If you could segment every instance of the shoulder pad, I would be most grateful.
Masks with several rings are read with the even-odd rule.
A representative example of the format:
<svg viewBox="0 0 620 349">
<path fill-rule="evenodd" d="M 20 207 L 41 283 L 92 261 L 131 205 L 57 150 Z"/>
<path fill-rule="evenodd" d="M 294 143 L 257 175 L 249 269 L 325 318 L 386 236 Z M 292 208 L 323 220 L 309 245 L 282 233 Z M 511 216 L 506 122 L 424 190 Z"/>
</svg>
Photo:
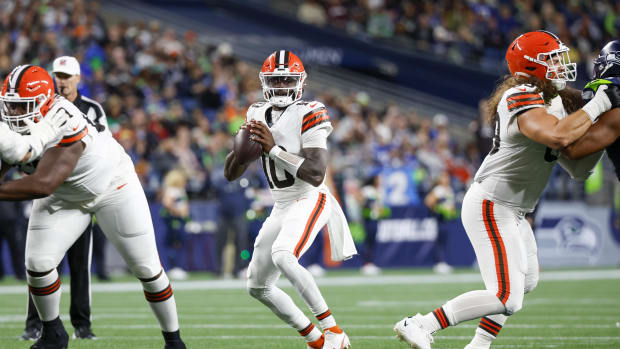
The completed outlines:
<svg viewBox="0 0 620 349">
<path fill-rule="evenodd" d="M 505 100 L 507 107 L 509 113 L 514 113 L 535 107 L 543 107 L 545 104 L 541 94 L 535 92 L 536 87 L 531 85 L 520 85 L 508 89 L 504 94 L 502 98 Z"/>
<path fill-rule="evenodd" d="M 264 113 L 266 109 L 269 105 L 269 103 L 263 102 L 256 102 L 249 106 L 247 111 L 246 114 L 246 121 L 248 121 L 256 119 L 260 120 L 260 119 L 264 118 Z"/>
<path fill-rule="evenodd" d="M 71 118 L 78 116 L 82 116 L 83 114 L 74 104 L 62 96 L 58 96 L 58 98 L 55 98 L 50 107 L 45 113 L 51 112 L 53 113 L 59 110 L 64 109 Z"/>
<path fill-rule="evenodd" d="M 303 105 L 302 129 L 302 133 L 303 133 L 314 127 L 330 122 L 330 118 L 327 110 L 323 103 L 317 101 L 313 101 L 304 106 Z"/>
<path fill-rule="evenodd" d="M 307 113 L 314 110 L 321 108 L 325 109 L 325 105 L 322 103 L 318 101 L 302 101 L 295 103 L 295 105 L 301 112 Z"/>
<path fill-rule="evenodd" d="M 523 84 L 521 85 L 513 86 L 505 92 L 505 95 L 508 95 L 516 93 L 524 92 L 528 92 L 532 93 L 536 90 L 536 86 L 527 84 Z"/>
<path fill-rule="evenodd" d="M 265 105 L 267 103 L 265 102 L 257 102 L 253 103 L 253 104 L 249 106 L 249 109 L 255 108 L 259 108 Z"/>
</svg>

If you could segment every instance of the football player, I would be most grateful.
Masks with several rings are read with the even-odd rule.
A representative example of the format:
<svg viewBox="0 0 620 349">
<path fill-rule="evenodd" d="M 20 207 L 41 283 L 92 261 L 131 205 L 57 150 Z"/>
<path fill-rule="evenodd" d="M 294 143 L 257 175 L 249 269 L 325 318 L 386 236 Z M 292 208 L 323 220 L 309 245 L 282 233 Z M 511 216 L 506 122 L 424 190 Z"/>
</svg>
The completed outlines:
<svg viewBox="0 0 620 349">
<path fill-rule="evenodd" d="M 532 211 L 548 181 L 552 169 L 557 161 L 576 178 L 584 180 L 603 154 L 598 152 L 575 162 L 560 156 L 559 150 L 581 137 L 602 114 L 620 103 L 620 88 L 605 86 L 599 88 L 591 100 L 580 109 L 574 107 L 581 102 L 580 92 L 566 88 L 566 82 L 576 79 L 576 65 L 570 62 L 568 48 L 554 34 L 544 31 L 535 31 L 523 34 L 516 38 L 507 49 L 506 58 L 511 75 L 498 85 L 489 101 L 495 120 L 495 136 L 492 150 L 485 158 L 465 196 L 462 208 L 462 221 L 474 249 L 486 289 L 467 292 L 456 297 L 425 315 L 418 314 L 399 321 L 394 328 L 398 337 L 415 348 L 430 348 L 433 341 L 432 334 L 449 326 L 454 326 L 464 321 L 481 318 L 476 334 L 466 349 L 488 348 L 499 333 L 508 317 L 522 308 L 524 295 L 536 287 L 539 273 L 536 242 L 530 226 L 525 219 L 525 214 Z"/>
<path fill-rule="evenodd" d="M 142 282 L 145 296 L 160 324 L 167 348 L 186 348 L 180 337 L 175 301 L 169 281 L 160 264 L 148 204 L 130 158 L 113 138 L 97 132 L 94 125 L 71 102 L 54 93 L 52 78 L 45 70 L 37 66 L 22 65 L 13 69 L 4 81 L 0 97 L 2 118 L 14 132 L 23 133 L 28 132 L 28 125 L 34 122 L 41 123 L 59 113 L 67 115 L 65 132 L 45 144 L 42 154 L 20 169 L 29 174 L 21 179 L 0 183 L 0 200 L 34 200 L 26 240 L 26 264 L 29 289 L 43 324 L 41 336 L 31 348 L 67 348 L 68 336 L 59 317 L 60 279 L 56 268 L 61 259 L 91 221 L 91 214 L 95 215 L 105 234 L 123 256 L 133 274 Z"/>
<path fill-rule="evenodd" d="M 618 180 L 620 180 L 620 142 L 618 138 L 620 135 L 620 118 L 617 114 L 619 110 L 615 110 L 603 114 L 595 124 L 589 129 L 587 133 L 562 151 L 568 157 L 574 159 L 578 159 L 598 151 L 605 149 L 609 158 L 613 163 Z M 620 85 L 620 40 L 613 40 L 605 45 L 594 62 L 594 78 L 595 80 L 586 85 L 583 96 L 585 101 L 591 99 L 599 86 L 609 84 Z"/>
<path fill-rule="evenodd" d="M 297 261 L 308 249 L 323 226 L 328 225 L 332 251 L 332 259 L 341 260 L 352 256 L 356 251 L 342 210 L 324 182 L 327 164 L 327 138 L 332 128 L 327 110 L 321 102 L 301 100 L 306 74 L 301 60 L 290 51 L 279 50 L 267 57 L 259 74 L 266 102 L 255 103 L 249 107 L 244 128 L 248 128 L 254 140 L 263 146 L 262 164 L 275 204 L 271 213 L 264 223 L 255 242 L 254 251 L 248 270 L 248 280 L 247 285 L 250 295 L 269 307 L 278 317 L 298 331 L 306 340 L 308 348 L 349 348 L 350 342 L 346 334 L 337 324 L 311 274 Z M 317 319 L 324 334 L 308 319 L 287 294 L 277 287 L 276 282 L 282 272 L 290 281 Z M 250 164 L 241 164 L 233 150 L 226 158 L 225 177 L 231 181 L 239 178 Z"/>
</svg>

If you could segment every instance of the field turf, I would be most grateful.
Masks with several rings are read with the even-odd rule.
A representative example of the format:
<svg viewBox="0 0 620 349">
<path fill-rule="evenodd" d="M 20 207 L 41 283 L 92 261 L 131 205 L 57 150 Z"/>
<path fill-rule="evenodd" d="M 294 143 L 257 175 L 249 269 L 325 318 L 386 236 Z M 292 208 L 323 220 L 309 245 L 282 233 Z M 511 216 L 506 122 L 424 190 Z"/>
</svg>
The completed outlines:
<svg viewBox="0 0 620 349">
<path fill-rule="evenodd" d="M 537 289 L 526 297 L 524 309 L 509 319 L 493 348 L 620 348 L 620 269 L 601 270 L 549 271 L 544 273 Z M 480 276 L 472 270 L 462 270 L 451 276 L 436 276 L 425 270 L 399 270 L 389 272 L 379 277 L 360 277 L 357 273 L 336 271 L 321 279 L 321 289 L 340 326 L 349 334 L 354 348 L 408 348 L 405 344 L 394 339 L 392 326 L 406 315 L 431 311 L 447 300 L 465 291 L 482 288 Z M 248 295 L 241 281 L 214 280 L 205 274 L 193 274 L 189 281 L 173 283 L 180 319 L 182 335 L 189 348 L 257 349 L 262 348 L 305 348 L 303 340 L 293 329 L 287 327 L 261 304 Z M 126 276 L 107 283 L 94 283 L 92 304 L 93 330 L 98 337 L 96 341 L 70 340 L 69 348 L 163 348 L 163 343 L 156 320 L 151 314 L 138 283 Z M 17 340 L 23 330 L 25 314 L 25 287 L 13 280 L 0 281 L 0 349 L 27 348 L 33 343 Z M 470 321 L 436 334 L 434 348 L 463 348 L 469 341 L 477 325 L 477 321 Z M 68 318 L 69 293 L 63 292 L 61 310 L 65 326 L 71 336 L 73 330 Z M 307 309 L 291 287 L 284 283 L 283 287 L 309 316 Z"/>
</svg>

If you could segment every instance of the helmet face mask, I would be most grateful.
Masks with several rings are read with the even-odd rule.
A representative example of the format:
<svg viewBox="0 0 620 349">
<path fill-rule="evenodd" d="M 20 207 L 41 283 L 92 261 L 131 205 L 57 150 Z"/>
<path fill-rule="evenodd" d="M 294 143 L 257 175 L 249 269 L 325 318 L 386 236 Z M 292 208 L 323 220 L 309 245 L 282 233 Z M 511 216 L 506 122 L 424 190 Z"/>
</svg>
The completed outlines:
<svg viewBox="0 0 620 349">
<path fill-rule="evenodd" d="M 284 108 L 302 98 L 303 90 L 306 74 L 301 60 L 291 52 L 283 50 L 275 52 L 266 59 L 259 74 L 259 78 L 262 86 L 264 98 L 276 107 Z"/>
<path fill-rule="evenodd" d="M 23 120 L 29 120 L 33 122 L 38 122 L 43 116 L 41 109 L 45 102 L 54 96 L 53 83 L 48 73 L 40 67 L 32 66 L 17 66 L 5 79 L 0 97 L 0 114 L 11 130 L 22 134 L 26 134 L 30 131 L 27 123 Z"/>
<path fill-rule="evenodd" d="M 537 63 L 542 64 L 547 67 L 545 78 L 549 80 L 572 81 L 576 81 L 576 63 L 571 63 L 568 48 L 564 46 L 557 50 L 547 53 L 539 53 L 537 59 Z"/>
<path fill-rule="evenodd" d="M 507 50 L 506 59 L 512 76 L 534 76 L 540 79 L 546 79 L 556 83 L 564 84 L 568 81 L 576 81 L 576 63 L 571 63 L 569 52 L 569 48 L 562 43 L 555 35 L 545 31 L 537 31 L 523 34 L 514 40 Z"/>
</svg>

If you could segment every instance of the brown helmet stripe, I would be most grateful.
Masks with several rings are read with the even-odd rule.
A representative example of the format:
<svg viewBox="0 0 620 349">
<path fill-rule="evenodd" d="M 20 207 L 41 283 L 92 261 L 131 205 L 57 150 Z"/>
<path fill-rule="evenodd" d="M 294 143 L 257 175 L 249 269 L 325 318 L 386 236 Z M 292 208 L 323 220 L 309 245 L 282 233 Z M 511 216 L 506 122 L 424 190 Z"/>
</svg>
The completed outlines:
<svg viewBox="0 0 620 349">
<path fill-rule="evenodd" d="M 10 75 L 9 82 L 9 88 L 11 89 L 10 93 L 16 93 L 20 84 L 23 75 L 31 65 L 21 65 L 15 68 L 14 68 Z"/>
</svg>

